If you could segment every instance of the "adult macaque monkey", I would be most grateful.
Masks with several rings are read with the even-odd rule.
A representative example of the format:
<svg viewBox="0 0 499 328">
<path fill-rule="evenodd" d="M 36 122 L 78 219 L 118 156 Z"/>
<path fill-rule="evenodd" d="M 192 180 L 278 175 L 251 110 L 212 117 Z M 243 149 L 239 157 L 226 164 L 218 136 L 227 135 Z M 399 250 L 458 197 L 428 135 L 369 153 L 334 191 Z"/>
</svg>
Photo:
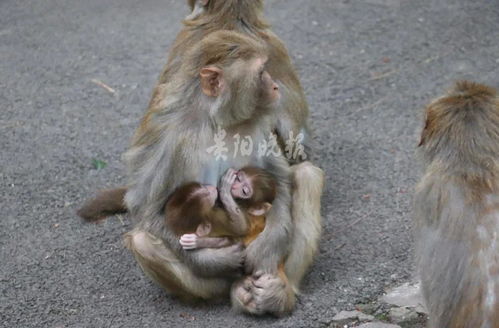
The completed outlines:
<svg viewBox="0 0 499 328">
<path fill-rule="evenodd" d="M 224 162 L 217 161 L 206 153 L 206 149 L 212 146 L 214 133 L 220 128 L 225 129 L 228 154 L 234 154 L 234 149 L 231 137 L 251 137 L 255 147 L 272 132 L 276 132 L 282 150 L 289 138 L 291 149 L 301 147 L 299 133 L 303 133 L 305 146 L 310 140 L 307 136 L 308 109 L 304 95 L 284 45 L 269 29 L 262 17 L 263 0 L 202 0 L 189 2 L 195 13 L 184 22 L 185 26 L 176 39 L 167 64 L 155 89 L 147 112 L 127 154 L 130 182 L 125 205 L 140 223 L 127 237 L 127 241 L 144 270 L 156 281 L 174 294 L 208 299 L 227 292 L 232 281 L 222 275 L 230 275 L 237 270 L 244 251 L 236 246 L 218 249 L 204 249 L 188 252 L 184 251 L 162 222 L 162 209 L 169 194 L 178 186 L 191 180 L 213 185 L 228 167 L 259 166 L 270 171 L 278 180 L 278 195 L 267 218 L 265 229 L 244 253 L 246 270 L 254 275 L 242 279 L 232 287 L 232 300 L 236 309 L 256 314 L 267 313 L 281 314 L 291 310 L 299 283 L 310 265 L 317 246 L 321 230 L 320 203 L 323 181 L 323 172 L 309 163 L 303 163 L 289 169 L 287 162 L 301 161 L 300 157 L 287 159 L 282 156 L 259 158 L 254 150 L 251 156 L 237 156 Z M 230 69 L 209 47 L 203 58 L 200 51 L 206 44 L 206 39 L 215 40 L 211 33 L 220 30 L 235 30 L 250 36 L 255 40 L 241 37 L 242 45 L 253 43 L 255 51 L 263 47 L 256 41 L 266 44 L 265 69 L 279 85 L 280 100 L 272 111 L 262 115 L 252 102 L 257 100 L 249 83 L 233 83 L 224 78 L 232 78 L 237 70 Z M 86 204 L 87 219 L 102 218 L 100 213 L 109 214 L 109 207 L 96 199 Z M 284 259 L 289 284 L 283 284 L 277 273 L 277 265 Z M 116 189 L 113 205 L 122 202 L 122 189 Z M 255 62 L 250 65 L 244 57 L 240 69 L 258 66 Z M 113 189 L 104 194 L 112 200 Z M 290 196 L 291 182 L 293 187 L 292 202 Z M 214 50 L 223 46 L 214 43 Z"/>
<path fill-rule="evenodd" d="M 426 124 L 422 133 L 420 147 L 426 168 L 426 172 L 418 186 L 415 197 L 415 217 L 417 232 L 418 256 L 423 292 L 429 311 L 429 328 L 499 328 L 499 114 L 499 98 L 495 90 L 486 86 L 462 80 L 447 95 L 432 102 L 426 109 Z"/>
<path fill-rule="evenodd" d="M 232 298 L 235 309 L 255 314 L 270 313 L 278 315 L 291 311 L 294 305 L 294 295 L 301 279 L 312 261 L 320 233 L 320 199 L 323 181 L 323 172 L 309 163 L 298 164 L 291 169 L 283 154 L 262 151 L 258 148 L 275 128 L 273 110 L 278 101 L 280 90 L 267 71 L 268 56 L 267 47 L 256 39 L 232 31 L 218 31 L 208 35 L 191 46 L 184 55 L 179 68 L 161 85 L 157 87 L 149 109 L 135 135 L 130 149 L 125 156 L 130 178 L 125 204 L 134 218 L 140 220 L 135 229 L 126 236 L 126 243 L 146 273 L 171 293 L 187 299 L 198 298 L 207 299 L 228 294 L 235 274 L 240 271 L 243 257 L 246 271 L 252 275 L 241 279 L 232 286 Z M 222 174 L 229 168 L 240 168 L 248 165 L 262 167 L 276 179 L 277 187 L 276 197 L 268 214 L 264 231 L 244 250 L 238 244 L 220 248 L 206 248 L 189 251 L 183 250 L 176 235 L 165 225 L 163 209 L 168 196 L 179 186 L 190 181 L 197 181 L 203 184 L 215 185 Z M 227 147 L 226 158 L 215 152 L 209 152 L 217 138 L 224 131 L 229 142 L 219 146 Z M 232 142 L 239 136 L 252 140 L 250 152 L 243 156 Z M 278 266 L 283 260 L 288 281 L 284 281 L 278 274 Z"/>
</svg>

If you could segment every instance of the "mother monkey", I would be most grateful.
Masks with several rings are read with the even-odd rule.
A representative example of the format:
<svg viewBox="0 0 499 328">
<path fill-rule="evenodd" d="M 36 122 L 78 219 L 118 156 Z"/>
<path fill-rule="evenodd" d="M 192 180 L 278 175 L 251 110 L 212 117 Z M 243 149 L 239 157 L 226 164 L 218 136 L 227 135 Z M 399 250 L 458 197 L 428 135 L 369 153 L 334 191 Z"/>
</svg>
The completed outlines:
<svg viewBox="0 0 499 328">
<path fill-rule="evenodd" d="M 299 283 L 310 265 L 317 246 L 321 228 L 320 215 L 320 199 L 323 181 L 323 172 L 309 163 L 304 163 L 290 167 L 284 155 L 256 156 L 256 151 L 244 157 L 231 147 L 235 138 L 250 136 L 256 147 L 272 133 L 277 134 L 277 142 L 282 148 L 287 138 L 293 139 L 300 133 L 307 134 L 308 107 L 284 46 L 262 20 L 262 0 L 188 0 L 194 12 L 185 22 L 186 26 L 177 37 L 166 66 L 154 91 L 148 111 L 134 137 L 126 158 L 130 179 L 127 189 L 116 189 L 116 195 L 126 191 L 125 203 L 132 216 L 139 221 L 135 229 L 127 234 L 126 241 L 145 273 L 170 292 L 184 298 L 211 298 L 226 294 L 232 285 L 232 302 L 236 309 L 255 314 L 271 313 L 280 315 L 292 310 Z M 184 251 L 164 223 L 163 207 L 167 198 L 176 187 L 190 180 L 215 185 L 219 176 L 229 167 L 239 168 L 247 165 L 258 165 L 272 172 L 278 180 L 278 195 L 268 215 L 264 231 L 244 251 L 237 245 L 219 249 L 200 249 L 193 251 Z M 270 114 L 255 104 L 253 83 L 242 81 L 243 77 L 253 77 L 254 73 L 238 74 L 243 68 L 239 61 L 212 64 L 226 55 L 242 57 L 249 56 L 243 67 L 261 66 L 261 73 L 265 70 L 278 82 L 282 96 L 278 106 Z M 206 152 L 214 143 L 214 135 L 218 130 L 228 134 L 228 160 L 218 161 L 215 154 Z M 265 56 L 261 44 L 237 33 L 233 35 L 240 40 L 230 45 L 225 37 L 218 41 L 211 33 L 223 29 L 246 33 L 265 44 Z M 250 275 L 233 284 L 233 278 L 244 259 L 245 271 Z M 278 275 L 278 266 L 283 262 L 287 278 Z M 242 46 L 236 51 L 235 44 L 247 44 L 248 51 Z"/>
</svg>

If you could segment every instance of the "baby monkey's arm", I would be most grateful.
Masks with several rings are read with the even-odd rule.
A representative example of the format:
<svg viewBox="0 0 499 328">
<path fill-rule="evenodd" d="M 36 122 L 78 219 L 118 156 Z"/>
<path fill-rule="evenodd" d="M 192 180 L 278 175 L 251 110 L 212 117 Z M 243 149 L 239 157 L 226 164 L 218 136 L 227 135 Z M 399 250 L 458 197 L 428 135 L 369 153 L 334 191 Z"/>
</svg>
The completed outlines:
<svg viewBox="0 0 499 328">
<path fill-rule="evenodd" d="M 228 221 L 229 226 L 228 228 L 233 231 L 235 235 L 239 236 L 243 236 L 247 234 L 249 228 L 246 216 L 245 215 L 235 201 L 231 193 L 231 188 L 235 181 L 237 175 L 235 170 L 230 168 L 227 171 L 222 178 L 220 184 L 220 193 L 219 197 L 228 215 L 229 220 Z"/>
<path fill-rule="evenodd" d="M 180 243 L 184 250 L 191 250 L 201 248 L 220 248 L 230 246 L 234 243 L 228 238 L 226 237 L 200 237 L 195 234 L 183 234 L 180 239 Z"/>
</svg>

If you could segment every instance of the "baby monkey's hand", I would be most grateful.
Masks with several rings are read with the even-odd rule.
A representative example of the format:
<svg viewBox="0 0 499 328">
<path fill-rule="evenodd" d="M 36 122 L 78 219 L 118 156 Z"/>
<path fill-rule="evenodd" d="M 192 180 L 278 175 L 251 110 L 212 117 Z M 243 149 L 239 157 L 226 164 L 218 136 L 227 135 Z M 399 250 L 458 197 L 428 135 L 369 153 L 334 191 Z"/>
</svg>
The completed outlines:
<svg viewBox="0 0 499 328">
<path fill-rule="evenodd" d="M 222 201 L 227 200 L 232 197 L 231 190 L 237 176 L 237 171 L 231 168 L 230 167 L 222 177 L 220 183 L 220 196 Z"/>
<path fill-rule="evenodd" d="M 195 234 L 185 234 L 181 236 L 179 241 L 184 250 L 193 250 L 198 248 L 198 241 L 199 237 Z"/>
</svg>

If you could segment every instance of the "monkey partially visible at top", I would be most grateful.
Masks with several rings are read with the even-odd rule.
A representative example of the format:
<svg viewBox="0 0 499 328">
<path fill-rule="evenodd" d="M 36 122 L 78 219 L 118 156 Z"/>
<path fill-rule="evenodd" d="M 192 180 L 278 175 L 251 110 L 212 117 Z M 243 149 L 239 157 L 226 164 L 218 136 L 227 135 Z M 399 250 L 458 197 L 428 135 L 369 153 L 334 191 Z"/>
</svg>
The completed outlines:
<svg viewBox="0 0 499 328">
<path fill-rule="evenodd" d="M 426 109 L 426 121 L 421 137 L 420 150 L 426 168 L 425 173 L 417 187 L 415 198 L 415 216 L 418 264 L 422 282 L 422 290 L 429 312 L 429 328 L 499 328 L 499 115 L 499 96 L 495 90 L 487 86 L 467 81 L 459 81 L 448 94 L 432 102 Z"/>
<path fill-rule="evenodd" d="M 264 170 L 254 167 L 245 167 L 238 171 L 229 169 L 222 178 L 218 189 L 214 186 L 208 185 L 204 186 L 194 182 L 182 186 L 173 192 L 165 206 L 166 218 L 166 223 L 170 228 L 180 239 L 180 243 L 185 250 L 201 248 L 218 248 L 228 246 L 236 242 L 242 241 L 245 247 L 255 239 L 258 234 L 262 232 L 265 225 L 265 216 L 271 208 L 276 195 L 276 182 L 271 175 Z"/>
</svg>

